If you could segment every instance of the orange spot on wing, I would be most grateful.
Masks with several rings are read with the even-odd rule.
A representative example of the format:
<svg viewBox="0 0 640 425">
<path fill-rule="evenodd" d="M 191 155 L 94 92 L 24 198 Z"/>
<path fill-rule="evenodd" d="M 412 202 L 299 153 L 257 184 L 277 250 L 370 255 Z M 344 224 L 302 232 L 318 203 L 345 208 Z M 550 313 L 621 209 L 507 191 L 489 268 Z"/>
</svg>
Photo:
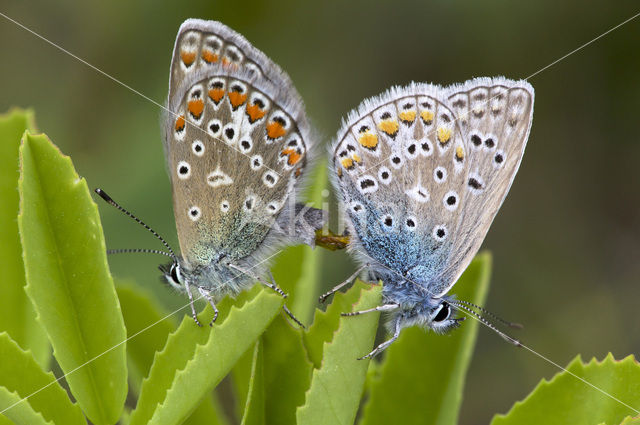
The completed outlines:
<svg viewBox="0 0 640 425">
<path fill-rule="evenodd" d="M 247 105 L 246 110 L 246 112 L 250 119 L 251 124 L 252 123 L 259 119 L 260 119 L 264 116 L 266 112 L 263 110 L 257 105 Z"/>
<path fill-rule="evenodd" d="M 204 109 L 204 101 L 201 99 L 197 99 L 193 100 L 188 101 L 188 106 L 189 112 L 195 117 L 193 118 L 199 119 L 201 116 Z"/>
<path fill-rule="evenodd" d="M 231 104 L 232 105 L 234 110 L 241 105 L 244 104 L 247 98 L 247 94 L 243 94 L 235 91 L 231 91 L 228 96 Z"/>
<path fill-rule="evenodd" d="M 361 161 L 361 157 L 357 154 L 354 153 L 352 156 L 353 160 L 358 163 L 362 162 Z"/>
<path fill-rule="evenodd" d="M 415 120 L 416 116 L 416 111 L 402 111 L 404 112 L 400 112 L 398 116 L 399 116 L 400 120 L 406 123 L 411 123 Z"/>
<path fill-rule="evenodd" d="M 388 135 L 393 137 L 397 134 L 399 125 L 397 121 L 393 120 L 384 120 L 379 123 L 378 126 L 379 129 L 384 132 Z"/>
<path fill-rule="evenodd" d="M 354 164 L 353 160 L 350 158 L 345 158 L 341 160 L 341 163 L 344 168 L 349 169 L 353 168 Z"/>
<path fill-rule="evenodd" d="M 266 128 L 267 136 L 271 139 L 275 139 L 283 136 L 286 132 L 283 126 L 278 122 L 274 121 L 267 124 Z"/>
<path fill-rule="evenodd" d="M 376 134 L 369 132 L 363 134 L 359 137 L 358 141 L 362 146 L 366 148 L 373 149 L 378 145 L 378 138 Z"/>
<path fill-rule="evenodd" d="M 441 127 L 437 129 L 437 138 L 442 145 L 446 144 L 451 138 L 452 133 L 450 129 L 442 127 Z"/>
<path fill-rule="evenodd" d="M 209 50 L 203 50 L 202 53 L 202 59 L 206 62 L 210 64 L 211 63 L 217 62 L 219 58 L 218 55 L 213 52 Z"/>
<path fill-rule="evenodd" d="M 432 120 L 433 120 L 434 114 L 430 111 L 424 110 L 426 111 L 422 111 L 420 115 L 425 124 L 431 124 Z"/>
<path fill-rule="evenodd" d="M 181 51 L 181 58 L 183 62 L 187 67 L 191 66 L 194 62 L 196 57 L 196 53 L 194 52 Z"/>
<path fill-rule="evenodd" d="M 456 157 L 460 160 L 462 160 L 464 157 L 464 150 L 462 147 L 458 146 L 456 149 Z"/>
<path fill-rule="evenodd" d="M 286 148 L 288 149 L 284 149 L 281 153 L 281 156 L 288 156 L 288 160 L 287 161 L 288 165 L 295 165 L 301 158 L 301 154 L 299 154 L 296 150 L 291 148 Z"/>
<path fill-rule="evenodd" d="M 231 62 L 226 58 L 228 57 L 223 57 L 222 60 L 222 64 L 225 66 L 227 66 L 231 64 Z"/>
<path fill-rule="evenodd" d="M 176 119 L 175 128 L 176 131 L 180 131 L 184 130 L 185 124 L 185 120 L 184 116 L 181 115 Z"/>
<path fill-rule="evenodd" d="M 224 96 L 225 92 L 224 89 L 214 88 L 215 89 L 210 89 L 208 93 L 209 96 L 216 104 L 220 102 L 220 101 Z"/>
</svg>

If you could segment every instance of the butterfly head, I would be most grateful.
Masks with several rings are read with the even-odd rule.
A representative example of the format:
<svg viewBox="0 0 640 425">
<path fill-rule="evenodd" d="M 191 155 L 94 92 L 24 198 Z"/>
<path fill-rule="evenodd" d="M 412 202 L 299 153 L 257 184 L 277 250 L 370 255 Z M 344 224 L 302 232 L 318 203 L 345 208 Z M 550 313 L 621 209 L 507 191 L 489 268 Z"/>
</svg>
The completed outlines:
<svg viewBox="0 0 640 425">
<path fill-rule="evenodd" d="M 159 268 L 162 273 L 162 279 L 172 287 L 181 292 L 187 291 L 189 287 L 201 288 L 214 293 L 216 298 L 218 298 L 229 293 L 237 293 L 241 291 L 247 283 L 251 282 L 250 278 L 237 270 L 233 268 L 230 257 L 223 253 L 219 253 L 213 261 L 208 262 L 206 265 L 189 263 L 180 257 L 174 257 L 172 262 L 160 265 Z"/>
<path fill-rule="evenodd" d="M 444 334 L 458 327 L 465 317 L 456 317 L 450 298 L 445 296 L 441 298 L 426 297 L 415 303 L 404 302 L 400 303 L 400 308 L 394 311 L 389 322 L 392 325 L 399 321 L 400 327 L 403 328 L 416 325 L 430 329 L 439 334 Z"/>
</svg>

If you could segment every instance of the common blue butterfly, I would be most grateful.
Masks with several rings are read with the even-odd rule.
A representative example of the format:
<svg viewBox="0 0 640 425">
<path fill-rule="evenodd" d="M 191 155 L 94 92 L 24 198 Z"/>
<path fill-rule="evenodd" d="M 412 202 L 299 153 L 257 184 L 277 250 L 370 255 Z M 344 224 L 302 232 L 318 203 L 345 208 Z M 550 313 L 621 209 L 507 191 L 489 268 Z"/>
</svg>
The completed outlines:
<svg viewBox="0 0 640 425">
<path fill-rule="evenodd" d="M 452 317 L 452 309 L 464 310 L 481 318 L 470 309 L 471 304 L 456 300 L 449 292 L 478 250 L 514 179 L 522 158 L 532 122 L 534 91 L 530 83 L 499 78 L 478 78 L 447 87 L 418 83 L 392 88 L 379 96 L 366 100 L 348 116 L 331 147 L 330 172 L 351 237 L 350 250 L 372 278 L 383 282 L 383 305 L 367 311 L 389 311 L 391 339 L 381 344 L 365 357 L 375 356 L 397 339 L 403 327 L 418 325 L 443 333 L 459 325 L 461 318 Z M 516 341 L 499 332 L 505 338 Z"/>
</svg>

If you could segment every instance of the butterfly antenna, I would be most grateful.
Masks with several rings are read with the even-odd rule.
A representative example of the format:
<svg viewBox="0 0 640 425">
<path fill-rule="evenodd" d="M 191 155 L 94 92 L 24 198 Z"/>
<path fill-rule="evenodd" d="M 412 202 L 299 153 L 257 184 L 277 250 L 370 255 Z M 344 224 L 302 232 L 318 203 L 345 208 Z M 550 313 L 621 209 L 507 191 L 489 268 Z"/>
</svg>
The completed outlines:
<svg viewBox="0 0 640 425">
<path fill-rule="evenodd" d="M 464 304 L 468 306 L 473 307 L 480 311 L 486 315 L 492 318 L 509 327 L 516 329 L 522 329 L 523 325 L 519 323 L 511 322 L 505 320 L 493 313 L 487 310 L 482 307 L 470 302 L 462 300 L 456 300 L 457 304 L 458 303 Z"/>
<path fill-rule="evenodd" d="M 516 346 L 521 347 L 522 345 L 519 341 L 512 337 L 501 331 L 484 317 L 479 314 L 470 308 L 462 304 L 457 301 L 446 301 L 451 305 L 458 309 L 466 312 L 474 317 L 487 327 L 491 329 L 499 335 L 506 341 Z"/>
<path fill-rule="evenodd" d="M 142 226 L 154 235 L 168 250 L 170 254 L 169 255 L 162 251 L 138 249 L 126 250 L 111 250 L 109 253 L 138 252 L 161 253 L 170 257 L 175 260 L 177 258 L 174 252 L 165 239 L 161 237 L 158 233 L 134 215 L 114 201 L 109 195 L 100 188 L 96 188 L 95 192 L 106 202 L 119 210 Z"/>
<path fill-rule="evenodd" d="M 171 254 L 164 251 L 162 251 L 154 249 L 110 249 L 106 251 L 108 255 L 114 254 L 127 253 L 147 253 L 158 254 L 166 256 L 172 258 L 174 258 Z"/>
</svg>

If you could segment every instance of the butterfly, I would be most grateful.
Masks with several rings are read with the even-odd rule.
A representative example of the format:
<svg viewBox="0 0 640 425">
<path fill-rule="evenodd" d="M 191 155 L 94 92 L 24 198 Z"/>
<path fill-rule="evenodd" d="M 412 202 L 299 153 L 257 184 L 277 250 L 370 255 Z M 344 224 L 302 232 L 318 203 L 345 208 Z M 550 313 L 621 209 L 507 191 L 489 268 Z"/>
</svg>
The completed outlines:
<svg viewBox="0 0 640 425">
<path fill-rule="evenodd" d="M 532 122 L 534 91 L 529 82 L 497 78 L 478 78 L 447 87 L 418 83 L 392 88 L 379 96 L 366 100 L 349 114 L 331 147 L 330 173 L 351 238 L 350 250 L 361 264 L 357 272 L 367 270 L 370 277 L 383 282 L 383 305 L 347 316 L 374 311 L 390 312 L 389 328 L 392 337 L 363 358 L 374 357 L 396 340 L 404 327 L 419 325 L 441 334 L 457 327 L 464 318 L 455 318 L 451 310 L 458 309 L 473 314 L 472 304 L 456 300 L 449 292 L 479 249 L 497 212 L 504 200 L 521 162 Z M 324 295 L 321 300 L 350 281 L 355 275 Z M 516 341 L 499 331 L 504 338 Z"/>
<path fill-rule="evenodd" d="M 163 120 L 165 157 L 172 187 L 173 207 L 181 254 L 177 255 L 163 239 L 149 228 L 165 245 L 169 252 L 153 251 L 171 257 L 171 263 L 159 266 L 167 283 L 188 295 L 194 320 L 199 324 L 194 305 L 194 292 L 207 300 L 215 312 L 211 325 L 219 313 L 214 302 L 228 294 L 236 294 L 259 281 L 286 297 L 276 284 L 263 279 L 271 258 L 279 247 L 297 243 L 313 244 L 316 230 L 323 226 L 324 213 L 296 202 L 298 189 L 308 164 L 313 143 L 303 103 L 289 76 L 241 35 L 220 22 L 188 19 L 179 28 L 171 61 L 168 100 Z M 103 198 L 117 206 L 102 190 L 98 192 Z M 284 305 L 285 312 L 297 321 Z"/>
</svg>

